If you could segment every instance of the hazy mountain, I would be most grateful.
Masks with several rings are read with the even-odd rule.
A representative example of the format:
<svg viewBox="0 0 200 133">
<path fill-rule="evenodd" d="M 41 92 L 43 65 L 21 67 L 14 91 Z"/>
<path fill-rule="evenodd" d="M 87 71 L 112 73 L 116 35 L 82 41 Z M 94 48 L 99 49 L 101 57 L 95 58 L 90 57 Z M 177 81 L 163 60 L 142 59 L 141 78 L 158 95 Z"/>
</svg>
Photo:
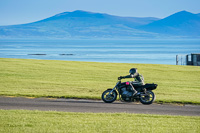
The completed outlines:
<svg viewBox="0 0 200 133">
<path fill-rule="evenodd" d="M 7 26 L 1 26 L 0 29 L 0 37 L 25 37 L 23 38 L 32 37 L 30 38 L 39 37 L 65 38 L 82 37 L 106 37 L 110 38 L 115 37 L 127 37 L 154 36 L 154 34 L 134 29 L 135 26 L 138 26 L 150 23 L 154 21 L 158 20 L 158 18 L 150 18 L 152 17 L 146 18 L 126 17 L 122 17 L 114 16 L 106 14 L 96 13 L 81 11 L 77 10 L 79 11 L 61 13 L 49 18 L 39 21 L 32 23 L 19 25 Z"/>
<path fill-rule="evenodd" d="M 194 14 L 184 11 L 174 14 L 168 17 L 161 20 L 157 18 L 148 17 L 144 18 L 132 17 L 122 17 L 105 14 L 99 13 L 95 13 L 83 11 L 78 10 L 73 12 L 64 12 L 43 20 L 31 23 L 18 25 L 4 26 L 0 26 L 0 38 L 142 38 L 151 38 L 160 37 L 167 36 L 176 35 L 183 36 L 198 37 L 200 29 L 200 19 L 199 14 Z"/>
<path fill-rule="evenodd" d="M 194 14 L 186 11 L 182 11 L 177 13 L 176 13 L 165 18 L 157 21 L 155 21 L 149 24 L 143 26 L 139 26 L 138 30 L 143 30 L 145 31 L 152 32 L 169 35 L 184 36 L 196 37 L 200 37 L 200 14 Z"/>
</svg>

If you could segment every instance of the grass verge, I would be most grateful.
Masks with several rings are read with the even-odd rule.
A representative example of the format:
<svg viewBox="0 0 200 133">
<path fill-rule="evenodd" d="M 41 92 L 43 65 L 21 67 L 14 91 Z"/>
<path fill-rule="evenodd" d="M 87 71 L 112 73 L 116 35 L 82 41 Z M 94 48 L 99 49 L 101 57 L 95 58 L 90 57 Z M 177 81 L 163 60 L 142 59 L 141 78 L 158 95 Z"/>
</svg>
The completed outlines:
<svg viewBox="0 0 200 133">
<path fill-rule="evenodd" d="M 40 133 L 47 132 L 49 133 L 54 132 L 65 132 L 72 133 L 76 132 L 91 133 L 99 132 L 100 133 L 120 132 L 133 133 L 131 132 L 139 133 L 146 132 L 161 133 L 167 133 L 171 132 L 176 133 L 198 133 L 200 129 L 200 117 L 184 116 L 169 116 L 136 114 L 118 113 L 114 114 L 110 113 L 71 113 L 67 112 L 41 111 L 14 110 L 0 110 L 0 132 L 25 133 L 38 132 L 36 133 L 42 132 Z"/>
<path fill-rule="evenodd" d="M 68 61 L 46 60 L 18 59 L 14 59 L 0 58 L 0 95 L 9 96 L 25 96 L 34 97 L 75 98 L 100 99 L 102 92 L 108 88 L 112 88 L 115 84 L 118 76 L 127 75 L 130 68 L 138 68 L 140 74 L 144 76 L 146 83 L 158 83 L 158 88 L 154 91 L 156 95 L 156 102 L 163 103 L 179 103 L 200 104 L 200 96 L 199 98 L 200 90 L 200 67 L 190 66 L 161 65 L 153 64 L 139 64 L 117 63 L 104 63 L 88 62 Z"/>
</svg>

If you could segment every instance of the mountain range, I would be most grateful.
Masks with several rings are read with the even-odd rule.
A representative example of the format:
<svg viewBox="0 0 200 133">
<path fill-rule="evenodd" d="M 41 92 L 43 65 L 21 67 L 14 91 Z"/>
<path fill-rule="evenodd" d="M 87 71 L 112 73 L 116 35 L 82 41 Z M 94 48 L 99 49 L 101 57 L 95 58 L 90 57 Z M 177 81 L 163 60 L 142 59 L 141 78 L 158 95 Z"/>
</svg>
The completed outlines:
<svg viewBox="0 0 200 133">
<path fill-rule="evenodd" d="M 167 17 L 162 19 L 151 17 L 145 17 L 141 18 L 137 17 L 123 17 L 106 14 L 89 12 L 85 11 L 78 10 L 73 12 L 67 12 L 61 13 L 51 17 L 36 22 L 25 24 L 4 26 L 0 26 L 0 38 L 62 38 L 66 39 L 77 38 L 134 38 L 166 38 L 164 37 L 193 38 L 200 38 L 200 14 L 195 14 L 185 11 L 178 12 Z"/>
</svg>

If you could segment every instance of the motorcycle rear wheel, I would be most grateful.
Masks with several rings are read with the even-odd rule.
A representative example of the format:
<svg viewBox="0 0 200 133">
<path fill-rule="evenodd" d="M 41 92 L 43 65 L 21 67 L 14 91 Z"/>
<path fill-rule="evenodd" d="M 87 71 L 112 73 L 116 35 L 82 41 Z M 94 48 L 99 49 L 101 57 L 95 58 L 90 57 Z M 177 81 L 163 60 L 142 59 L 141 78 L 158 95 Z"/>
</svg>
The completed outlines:
<svg viewBox="0 0 200 133">
<path fill-rule="evenodd" d="M 142 94 L 141 94 L 140 98 L 140 102 L 143 104 L 147 105 L 152 104 L 155 99 L 155 94 L 151 91 L 146 91 L 146 93 Z"/>
<path fill-rule="evenodd" d="M 102 100 L 106 103 L 111 103 L 115 101 L 117 97 L 117 95 L 116 91 L 113 91 L 109 96 L 109 94 L 112 90 L 113 89 L 109 89 L 105 91 L 102 93 Z"/>
</svg>

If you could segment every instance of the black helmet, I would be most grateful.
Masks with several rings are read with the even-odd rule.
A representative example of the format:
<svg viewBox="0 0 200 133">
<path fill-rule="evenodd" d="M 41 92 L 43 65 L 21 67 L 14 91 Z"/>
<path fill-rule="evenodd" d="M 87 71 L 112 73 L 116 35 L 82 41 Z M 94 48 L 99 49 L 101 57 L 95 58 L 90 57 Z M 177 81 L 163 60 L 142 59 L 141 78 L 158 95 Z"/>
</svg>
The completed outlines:
<svg viewBox="0 0 200 133">
<path fill-rule="evenodd" d="M 129 71 L 130 74 L 134 74 L 137 73 L 137 68 L 131 68 Z"/>
</svg>

